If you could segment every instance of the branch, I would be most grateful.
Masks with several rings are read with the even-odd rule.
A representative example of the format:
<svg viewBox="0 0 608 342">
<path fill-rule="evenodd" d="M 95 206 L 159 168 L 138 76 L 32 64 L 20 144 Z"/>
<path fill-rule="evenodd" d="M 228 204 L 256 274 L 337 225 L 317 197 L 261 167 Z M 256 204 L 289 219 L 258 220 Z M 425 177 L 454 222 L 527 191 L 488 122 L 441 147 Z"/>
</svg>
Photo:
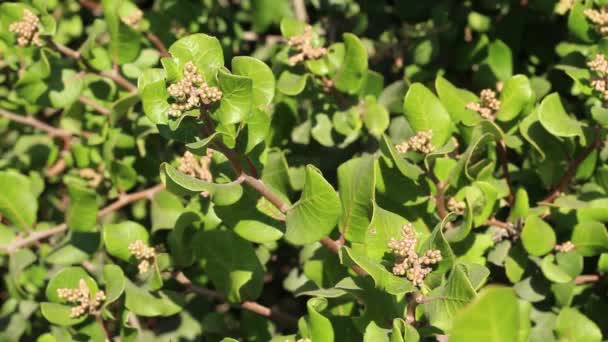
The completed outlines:
<svg viewBox="0 0 608 342">
<path fill-rule="evenodd" d="M 308 16 L 304 0 L 292 0 L 292 5 L 295 13 L 294 13 L 296 17 L 299 21 L 308 22 Z"/>
<path fill-rule="evenodd" d="M 563 176 L 560 179 L 549 195 L 542 200 L 541 199 L 541 203 L 552 203 L 564 190 L 576 174 L 576 172 L 581 163 L 595 150 L 601 147 L 602 144 L 600 128 L 596 126 L 596 138 L 593 143 L 588 146 L 578 157 L 569 164 L 567 169 Z"/>
<path fill-rule="evenodd" d="M 507 198 L 509 205 L 512 205 L 515 197 L 514 190 L 512 185 L 508 168 L 508 158 L 506 144 L 502 138 L 496 145 L 497 153 L 499 157 L 499 161 L 501 165 L 503 173 L 503 176 L 508 186 L 509 190 L 509 194 Z"/>
<path fill-rule="evenodd" d="M 2 108 L 0 108 L 0 115 L 9 119 L 16 122 L 23 124 L 28 125 L 45 132 L 50 136 L 56 138 L 69 139 L 74 135 L 69 131 L 51 126 L 35 118 L 30 116 L 26 116 L 18 115 Z"/>
<path fill-rule="evenodd" d="M 84 104 L 92 108 L 99 113 L 108 116 L 113 112 L 110 109 L 103 106 L 94 101 L 94 100 L 83 95 L 79 97 L 79 101 Z"/>
<path fill-rule="evenodd" d="M 170 55 L 165 45 L 160 39 L 160 38 L 153 33 L 151 32 L 146 32 L 145 36 L 156 48 L 158 51 L 160 55 L 160 57 L 170 57 Z"/>
<path fill-rule="evenodd" d="M 575 283 L 576 285 L 580 285 L 590 283 L 594 283 L 600 281 L 601 278 L 600 275 L 594 274 L 591 274 L 587 275 L 580 275 L 575 278 Z"/>
<path fill-rule="evenodd" d="M 419 304 L 424 302 L 424 296 L 419 292 L 414 292 L 411 297 L 408 303 L 406 317 L 406 323 L 411 325 L 412 324 L 416 322 L 416 309 Z"/>
<path fill-rule="evenodd" d="M 280 321 L 291 327 L 295 327 L 297 324 L 297 318 L 290 315 L 279 310 L 264 306 L 254 301 L 245 301 L 237 305 L 237 306 L 249 311 L 276 321 Z M 226 302 L 226 298 L 221 294 L 215 291 L 195 285 L 181 271 L 174 276 L 176 281 L 189 289 L 190 291 L 206 297 L 213 300 L 222 301 Z"/>
<path fill-rule="evenodd" d="M 62 223 L 52 228 L 45 230 L 35 231 L 26 238 L 13 240 L 9 245 L 0 245 L 0 250 L 4 250 L 9 254 L 38 241 L 42 240 L 63 232 L 67 230 L 68 228 L 66 223 Z M 155 194 L 165 188 L 163 184 L 160 184 L 153 187 L 134 193 L 121 196 L 118 200 L 102 209 L 97 213 L 97 218 L 100 219 L 115 211 L 116 211 L 131 203 L 135 202 L 141 199 L 150 198 Z"/>
<path fill-rule="evenodd" d="M 132 83 L 122 76 L 116 71 L 102 70 L 100 71 L 91 66 L 82 56 L 80 52 L 72 49 L 64 45 L 58 43 L 50 39 L 46 40 L 50 45 L 53 48 L 67 57 L 83 64 L 87 70 L 91 72 L 112 80 L 122 88 L 134 93 L 138 91 L 137 86 Z"/>
<path fill-rule="evenodd" d="M 436 183 L 436 193 L 435 200 L 438 211 L 439 216 L 442 221 L 447 215 L 447 211 L 445 205 L 445 196 L 444 191 L 447 184 L 444 181 L 440 181 Z"/>
</svg>

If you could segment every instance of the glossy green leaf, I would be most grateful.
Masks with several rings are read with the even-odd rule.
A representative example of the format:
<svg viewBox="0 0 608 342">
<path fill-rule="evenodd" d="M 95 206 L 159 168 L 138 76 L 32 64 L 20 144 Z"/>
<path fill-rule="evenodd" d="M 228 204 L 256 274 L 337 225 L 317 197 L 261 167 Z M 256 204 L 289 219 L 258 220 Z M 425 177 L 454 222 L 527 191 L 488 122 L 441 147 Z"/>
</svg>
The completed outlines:
<svg viewBox="0 0 608 342">
<path fill-rule="evenodd" d="M 38 204 L 37 197 L 32 188 L 32 184 L 28 178 L 14 171 L 9 170 L 0 172 L 0 188 L 4 189 L 0 193 L 0 213 L 4 216 L 14 225 L 22 229 L 32 228 L 37 218 Z"/>
<path fill-rule="evenodd" d="M 403 108 L 405 116 L 413 130 L 417 132 L 422 131 L 432 130 L 432 142 L 436 147 L 443 146 L 451 136 L 453 127 L 450 116 L 437 97 L 428 89 L 423 85 L 419 83 L 414 83 L 408 90 L 404 98 Z"/>
<path fill-rule="evenodd" d="M 200 33 L 196 33 L 180 39 L 173 43 L 169 48 L 169 53 L 177 59 L 178 70 L 183 70 L 184 65 L 190 61 L 195 64 L 207 83 L 214 84 L 216 75 L 218 71 L 224 64 L 223 50 L 217 38 Z"/>
<path fill-rule="evenodd" d="M 368 58 L 366 49 L 360 39 L 356 36 L 346 32 L 343 36 L 345 47 L 344 60 L 343 60 L 340 68 L 334 78 L 335 86 L 338 90 L 352 94 L 357 93 L 363 85 L 368 67 Z"/>
<path fill-rule="evenodd" d="M 254 107 L 265 106 L 270 104 L 274 96 L 275 90 L 275 78 L 270 68 L 263 62 L 255 58 L 244 56 L 234 57 L 232 61 L 232 70 L 234 74 L 247 77 L 252 80 L 252 102 Z"/>
<path fill-rule="evenodd" d="M 306 86 L 308 76 L 307 74 L 301 75 L 292 73 L 288 71 L 283 71 L 280 76 L 277 83 L 277 89 L 283 94 L 291 96 L 295 96 L 299 94 L 303 91 Z"/>
<path fill-rule="evenodd" d="M 540 122 L 547 131 L 552 134 L 559 137 L 569 137 L 578 136 L 584 139 L 584 135 L 581 123 L 575 119 L 571 118 L 566 112 L 557 93 L 553 93 L 544 98 L 543 100 L 538 108 L 538 117 Z"/>
<path fill-rule="evenodd" d="M 594 322 L 574 308 L 563 308 L 560 312 L 555 323 L 555 332 L 560 341 L 577 342 L 581 341 L 594 342 L 598 342 L 602 340 L 602 332 Z"/>
<path fill-rule="evenodd" d="M 584 256 L 591 256 L 600 254 L 608 251 L 608 233 L 604 224 L 596 221 L 584 221 L 577 224 L 574 228 L 571 239 L 575 246 L 577 251 Z"/>
<path fill-rule="evenodd" d="M 106 251 L 111 255 L 124 261 L 136 260 L 128 248 L 130 244 L 140 239 L 143 243 L 147 244 L 149 240 L 149 234 L 146 228 L 135 222 L 131 221 L 122 221 L 124 222 L 113 224 L 105 224 L 103 228 L 103 239 Z"/>
<path fill-rule="evenodd" d="M 306 182 L 300 200 L 293 205 L 287 212 L 286 221 L 286 229 L 285 238 L 290 242 L 296 244 L 304 244 L 316 241 L 330 233 L 338 221 L 341 211 L 341 206 L 339 198 L 332 186 L 326 181 L 318 170 L 309 164 L 306 168 Z"/>
<path fill-rule="evenodd" d="M 496 118 L 500 121 L 510 121 L 516 118 L 529 103 L 534 100 L 534 94 L 529 79 L 523 75 L 516 75 L 506 80 L 500 94 L 500 109 L 496 115 Z"/>
<path fill-rule="evenodd" d="M 338 167 L 338 190 L 342 206 L 342 213 L 340 221 L 340 230 L 347 240 L 354 242 L 363 242 L 366 238 L 366 232 L 370 223 L 370 215 L 372 211 L 374 198 L 375 180 L 375 163 L 374 158 L 368 156 L 355 159 L 352 159 Z"/>
<path fill-rule="evenodd" d="M 556 237 L 552 227 L 537 216 L 533 215 L 529 215 L 526 219 L 521 235 L 522 242 L 524 247 L 531 255 L 540 256 L 552 251 L 556 242 Z"/>
</svg>

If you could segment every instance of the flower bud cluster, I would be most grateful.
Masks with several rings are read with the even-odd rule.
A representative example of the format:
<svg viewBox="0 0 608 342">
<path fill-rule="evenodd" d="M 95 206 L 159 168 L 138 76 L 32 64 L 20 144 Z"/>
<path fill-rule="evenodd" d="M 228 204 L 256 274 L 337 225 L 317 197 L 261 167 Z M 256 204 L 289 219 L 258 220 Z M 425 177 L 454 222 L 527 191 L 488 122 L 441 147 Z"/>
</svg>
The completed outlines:
<svg viewBox="0 0 608 342">
<path fill-rule="evenodd" d="M 466 204 L 462 201 L 458 201 L 456 198 L 452 197 L 448 200 L 447 205 L 447 207 L 450 212 L 453 212 L 458 214 L 462 214 L 466 208 Z"/>
<path fill-rule="evenodd" d="M 389 249 L 398 257 L 392 269 L 393 274 L 400 276 L 406 276 L 414 285 L 419 286 L 422 284 L 424 279 L 432 270 L 430 266 L 439 263 L 442 259 L 440 250 L 428 250 L 420 257 L 416 251 L 417 238 L 414 230 L 412 224 L 408 223 L 403 226 L 401 233 L 403 237 L 400 239 L 391 238 L 388 244 Z"/>
<path fill-rule="evenodd" d="M 292 66 L 306 60 L 311 60 L 318 59 L 322 57 L 327 54 L 327 49 L 323 47 L 313 47 L 313 42 L 314 34 L 313 30 L 311 26 L 307 26 L 302 34 L 295 36 L 291 37 L 288 41 L 288 45 L 298 52 L 298 53 L 294 55 L 289 58 L 289 62 Z"/>
<path fill-rule="evenodd" d="M 554 248 L 557 252 L 564 252 L 562 253 L 568 252 L 574 249 L 575 249 L 576 246 L 570 241 L 567 241 L 561 244 L 557 244 Z"/>
<path fill-rule="evenodd" d="M 137 9 L 127 16 L 121 17 L 121 21 L 128 26 L 132 28 L 137 28 L 141 22 L 143 18 L 143 13 L 141 10 Z"/>
<path fill-rule="evenodd" d="M 40 20 L 34 13 L 27 9 L 23 9 L 23 16 L 21 21 L 13 22 L 9 27 L 9 31 L 17 35 L 17 42 L 19 46 L 23 47 L 28 45 L 32 43 L 38 46 L 42 46 L 42 41 L 39 35 L 39 28 Z"/>
<path fill-rule="evenodd" d="M 84 168 L 80 170 L 79 171 L 79 176 L 87 180 L 88 180 L 88 185 L 93 188 L 97 188 L 103 179 L 103 176 L 95 170 L 91 168 Z"/>
<path fill-rule="evenodd" d="M 496 114 L 500 109 L 501 102 L 496 98 L 496 94 L 493 90 L 489 89 L 483 89 L 480 94 L 480 103 L 472 102 L 468 103 L 466 106 L 467 109 L 472 110 L 479 113 L 483 118 L 490 120 L 494 120 Z"/>
<path fill-rule="evenodd" d="M 432 129 L 427 131 L 419 131 L 415 135 L 395 146 L 395 147 L 399 153 L 403 154 L 411 150 L 417 152 L 425 154 L 431 153 L 435 150 L 435 146 L 431 144 L 432 134 Z"/>
<path fill-rule="evenodd" d="M 208 85 L 204 80 L 202 75 L 198 71 L 197 67 L 191 62 L 187 62 L 184 67 L 184 77 L 176 83 L 172 84 L 167 88 L 169 94 L 177 101 L 171 105 L 169 112 L 170 116 L 178 117 L 184 112 L 198 107 L 202 104 L 207 105 L 221 100 L 223 95 L 219 88 Z"/>
<path fill-rule="evenodd" d="M 604 54 L 597 54 L 595 58 L 587 63 L 588 68 L 596 75 L 591 79 L 591 85 L 595 91 L 601 93 L 604 100 L 608 100 L 608 61 Z"/>
<path fill-rule="evenodd" d="M 91 298 L 89 289 L 84 279 L 80 279 L 78 288 L 74 289 L 68 288 L 61 288 L 57 289 L 58 297 L 72 303 L 78 303 L 79 305 L 71 308 L 70 317 L 74 318 L 79 317 L 86 313 L 94 314 L 97 311 L 102 301 L 106 299 L 104 291 L 99 291 Z"/>
<path fill-rule="evenodd" d="M 128 245 L 128 249 L 135 257 L 139 261 L 138 268 L 140 274 L 146 273 L 153 262 L 156 256 L 156 250 L 152 247 L 147 246 L 142 240 L 137 240 Z"/>
<path fill-rule="evenodd" d="M 180 171 L 190 176 L 200 179 L 204 181 L 209 182 L 213 181 L 213 176 L 211 172 L 210 167 L 212 162 L 213 150 L 208 148 L 206 155 L 201 157 L 197 160 L 196 156 L 187 150 L 183 156 L 184 157 L 179 158 L 179 171 Z M 204 191 L 200 193 L 204 197 L 208 197 L 209 195 L 208 191 Z"/>
<path fill-rule="evenodd" d="M 608 35 L 608 12 L 605 7 L 598 10 L 589 8 L 584 10 L 584 13 L 588 20 L 595 24 L 595 27 L 598 32 L 603 35 Z"/>
</svg>

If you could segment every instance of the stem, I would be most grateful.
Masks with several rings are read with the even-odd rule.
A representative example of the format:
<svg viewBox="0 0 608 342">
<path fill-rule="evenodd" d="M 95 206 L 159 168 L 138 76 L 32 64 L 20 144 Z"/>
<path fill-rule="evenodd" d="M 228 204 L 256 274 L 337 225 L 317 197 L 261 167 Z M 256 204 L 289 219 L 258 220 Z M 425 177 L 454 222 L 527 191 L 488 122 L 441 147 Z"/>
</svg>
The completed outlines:
<svg viewBox="0 0 608 342">
<path fill-rule="evenodd" d="M 445 196 L 444 191 L 447 184 L 443 181 L 441 181 L 436 183 L 436 195 L 435 200 L 438 211 L 439 216 L 442 221 L 447 215 L 447 211 L 445 205 Z"/>
<path fill-rule="evenodd" d="M 112 341 L 111 340 L 111 338 L 105 323 L 101 317 L 100 314 L 96 314 L 98 315 L 95 315 L 97 323 L 99 324 L 104 335 L 105 339 L 106 342 Z"/>
<path fill-rule="evenodd" d="M 65 138 L 70 138 L 74 135 L 69 131 L 51 126 L 35 118 L 30 116 L 26 116 L 18 115 L 7 110 L 0 108 L 0 116 L 2 116 L 19 123 L 31 126 L 47 133 L 50 137 Z"/>
<path fill-rule="evenodd" d="M 593 283 L 597 282 L 601 279 L 600 275 L 596 274 L 590 274 L 588 275 L 581 275 L 576 277 L 575 279 L 575 283 L 576 285 L 580 285 L 589 283 Z"/>
<path fill-rule="evenodd" d="M 507 150 L 505 142 L 501 139 L 497 144 L 496 147 L 498 154 L 503 173 L 503 176 L 508 186 L 509 190 L 509 194 L 507 198 L 509 205 L 512 205 L 515 197 L 514 190 L 512 186 L 511 180 L 508 168 L 508 159 Z"/>
<path fill-rule="evenodd" d="M 245 301 L 237 305 L 243 309 L 250 311 L 273 320 L 282 322 L 292 327 L 297 326 L 297 319 L 290 315 L 279 310 L 267 307 L 254 301 Z M 209 298 L 213 300 L 222 301 L 226 301 L 225 297 L 221 294 L 215 291 L 195 285 L 181 271 L 175 275 L 175 280 L 186 287 L 191 291 L 198 294 Z"/>
<path fill-rule="evenodd" d="M 274 193 L 260 180 L 244 173 L 240 175 L 244 177 L 244 182 L 260 193 L 264 197 L 283 213 L 287 212 L 289 210 L 290 206 Z"/>
<path fill-rule="evenodd" d="M 304 22 L 308 22 L 308 16 L 305 3 L 304 0 L 292 0 L 292 4 L 296 18 L 300 21 Z"/>
<path fill-rule="evenodd" d="M 137 86 L 132 83 L 122 76 L 115 70 L 110 71 L 108 70 L 103 70 L 99 71 L 92 67 L 82 56 L 80 52 L 72 49 L 66 46 L 49 39 L 47 40 L 52 48 L 59 52 L 63 54 L 67 57 L 83 64 L 87 70 L 93 73 L 97 74 L 101 76 L 109 79 L 113 81 L 121 87 L 129 91 L 134 93 L 138 91 Z"/>
<path fill-rule="evenodd" d="M 341 244 L 328 237 L 323 237 L 319 242 L 326 248 L 332 252 L 336 254 L 338 254 L 341 247 Z M 364 276 L 368 274 L 365 270 L 358 265 L 355 264 L 350 267 L 359 275 L 360 275 Z"/>
<path fill-rule="evenodd" d="M 513 229 L 513 228 L 512 224 L 498 220 L 494 218 L 489 218 L 483 225 L 494 226 L 501 228 L 509 230 L 509 229 Z"/>
<path fill-rule="evenodd" d="M 419 292 L 414 292 L 411 297 L 408 303 L 406 317 L 406 323 L 411 325 L 412 324 L 416 322 L 416 309 L 418 305 L 424 301 L 424 299 L 423 295 Z"/>
<path fill-rule="evenodd" d="M 596 138 L 593 143 L 588 146 L 578 157 L 569 164 L 567 169 L 563 176 L 560 179 L 549 195 L 540 201 L 543 203 L 552 203 L 561 194 L 572 179 L 575 176 L 577 169 L 584 160 L 594 151 L 599 148 L 602 144 L 600 128 L 596 126 Z"/>
<path fill-rule="evenodd" d="M 113 112 L 111 110 L 99 104 L 93 100 L 85 96 L 80 96 L 79 99 L 80 102 L 92 108 L 99 113 L 108 116 Z"/>
<path fill-rule="evenodd" d="M 148 40 L 155 46 L 158 51 L 160 55 L 160 57 L 170 57 L 170 55 L 166 47 L 162 41 L 161 42 L 160 38 L 153 33 L 149 32 L 148 31 L 145 35 Z"/>
<path fill-rule="evenodd" d="M 164 189 L 164 185 L 162 183 L 151 188 L 122 196 L 116 201 L 102 209 L 97 213 L 97 218 L 100 219 L 115 211 L 116 211 L 131 203 L 135 202 L 141 199 L 150 198 L 156 193 Z M 0 245 L 0 250 L 4 250 L 10 254 L 21 248 L 36 242 L 68 230 L 67 223 L 63 223 L 47 230 L 35 231 L 26 238 L 24 239 L 16 239 L 7 245 Z"/>
</svg>

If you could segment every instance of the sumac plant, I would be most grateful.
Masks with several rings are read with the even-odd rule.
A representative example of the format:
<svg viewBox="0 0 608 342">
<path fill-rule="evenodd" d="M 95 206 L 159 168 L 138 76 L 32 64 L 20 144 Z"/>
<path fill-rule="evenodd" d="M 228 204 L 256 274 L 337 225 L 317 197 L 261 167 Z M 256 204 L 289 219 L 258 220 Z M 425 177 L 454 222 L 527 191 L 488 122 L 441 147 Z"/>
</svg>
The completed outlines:
<svg viewBox="0 0 608 342">
<path fill-rule="evenodd" d="M 0 341 L 359 341 L 382 342 L 601 341 L 608 332 L 608 282 L 608 163 L 608 0 L 359 1 L 245 0 L 191 1 L 163 0 L 33 0 L 0 3 Z"/>
</svg>

